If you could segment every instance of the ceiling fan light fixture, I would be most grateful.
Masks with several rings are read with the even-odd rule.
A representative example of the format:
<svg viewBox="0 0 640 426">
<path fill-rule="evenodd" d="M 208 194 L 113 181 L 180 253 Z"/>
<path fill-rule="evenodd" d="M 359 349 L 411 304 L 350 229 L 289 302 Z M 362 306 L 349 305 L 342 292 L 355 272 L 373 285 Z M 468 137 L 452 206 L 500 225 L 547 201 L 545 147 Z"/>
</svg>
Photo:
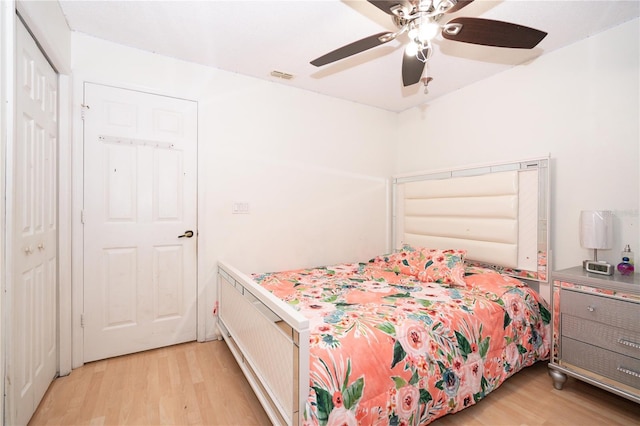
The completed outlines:
<svg viewBox="0 0 640 426">
<path fill-rule="evenodd" d="M 419 50 L 419 46 L 417 45 L 415 41 L 411 40 L 407 45 L 405 49 L 405 54 L 408 56 L 416 56 Z"/>
<path fill-rule="evenodd" d="M 424 42 L 433 40 L 437 35 L 440 29 L 440 27 L 436 22 L 431 21 L 420 24 L 418 30 L 418 36 L 420 40 Z"/>
<path fill-rule="evenodd" d="M 421 45 L 416 53 L 416 59 L 423 63 L 426 63 L 430 58 L 433 51 L 429 42 L 425 44 Z"/>
</svg>

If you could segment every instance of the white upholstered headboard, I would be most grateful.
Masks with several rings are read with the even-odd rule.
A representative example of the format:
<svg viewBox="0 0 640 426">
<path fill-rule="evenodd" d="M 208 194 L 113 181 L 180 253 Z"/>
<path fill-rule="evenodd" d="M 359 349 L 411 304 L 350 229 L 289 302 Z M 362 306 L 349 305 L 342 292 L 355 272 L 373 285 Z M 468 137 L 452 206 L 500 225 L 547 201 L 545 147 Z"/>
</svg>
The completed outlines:
<svg viewBox="0 0 640 426">
<path fill-rule="evenodd" d="M 466 258 L 517 276 L 547 282 L 546 264 L 548 249 L 548 173 L 549 157 L 530 160 L 451 170 L 400 176 L 393 178 L 394 222 L 394 245 L 397 250 L 405 244 L 433 248 L 467 249 Z"/>
</svg>

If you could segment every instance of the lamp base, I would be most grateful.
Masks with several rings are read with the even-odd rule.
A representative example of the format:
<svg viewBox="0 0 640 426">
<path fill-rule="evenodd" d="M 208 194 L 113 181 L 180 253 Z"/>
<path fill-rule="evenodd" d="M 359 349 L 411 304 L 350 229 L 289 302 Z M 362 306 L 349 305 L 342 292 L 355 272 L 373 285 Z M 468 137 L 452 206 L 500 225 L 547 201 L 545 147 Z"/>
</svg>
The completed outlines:
<svg viewBox="0 0 640 426">
<path fill-rule="evenodd" d="M 608 275 L 610 276 L 614 274 L 614 266 L 603 261 L 583 260 L 583 267 L 587 272 L 592 273 L 604 275 Z"/>
</svg>

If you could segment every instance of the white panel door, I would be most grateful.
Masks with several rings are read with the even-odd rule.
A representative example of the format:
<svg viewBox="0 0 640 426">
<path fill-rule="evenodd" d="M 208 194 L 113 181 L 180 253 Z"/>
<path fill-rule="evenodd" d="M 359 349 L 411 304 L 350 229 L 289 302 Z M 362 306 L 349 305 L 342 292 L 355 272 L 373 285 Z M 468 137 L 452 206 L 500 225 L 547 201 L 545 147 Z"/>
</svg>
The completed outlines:
<svg viewBox="0 0 640 426">
<path fill-rule="evenodd" d="M 190 101 L 85 82 L 84 91 L 84 313 L 82 319 L 84 335 L 84 362 L 195 340 L 197 293 L 196 279 L 197 197 L 197 103 Z"/>
<path fill-rule="evenodd" d="M 57 175 L 57 76 L 21 22 L 16 19 L 16 134 L 14 148 L 14 166 L 12 238 L 11 326 L 11 342 L 8 353 L 9 424 L 26 425 L 57 372 Z"/>
</svg>

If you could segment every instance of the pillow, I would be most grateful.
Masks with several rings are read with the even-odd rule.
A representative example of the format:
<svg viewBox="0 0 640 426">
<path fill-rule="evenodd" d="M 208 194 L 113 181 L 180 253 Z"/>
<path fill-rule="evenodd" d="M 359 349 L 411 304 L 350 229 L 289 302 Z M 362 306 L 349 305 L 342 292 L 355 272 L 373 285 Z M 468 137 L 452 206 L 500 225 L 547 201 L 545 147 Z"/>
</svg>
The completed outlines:
<svg viewBox="0 0 640 426">
<path fill-rule="evenodd" d="M 406 245 L 398 252 L 384 257 L 389 268 L 395 272 L 414 276 L 421 281 L 426 282 L 438 282 L 443 284 L 465 286 L 464 275 L 465 275 L 464 262 L 464 257 L 466 254 L 466 250 L 456 249 L 431 249 L 419 247 L 413 247 Z"/>
</svg>

